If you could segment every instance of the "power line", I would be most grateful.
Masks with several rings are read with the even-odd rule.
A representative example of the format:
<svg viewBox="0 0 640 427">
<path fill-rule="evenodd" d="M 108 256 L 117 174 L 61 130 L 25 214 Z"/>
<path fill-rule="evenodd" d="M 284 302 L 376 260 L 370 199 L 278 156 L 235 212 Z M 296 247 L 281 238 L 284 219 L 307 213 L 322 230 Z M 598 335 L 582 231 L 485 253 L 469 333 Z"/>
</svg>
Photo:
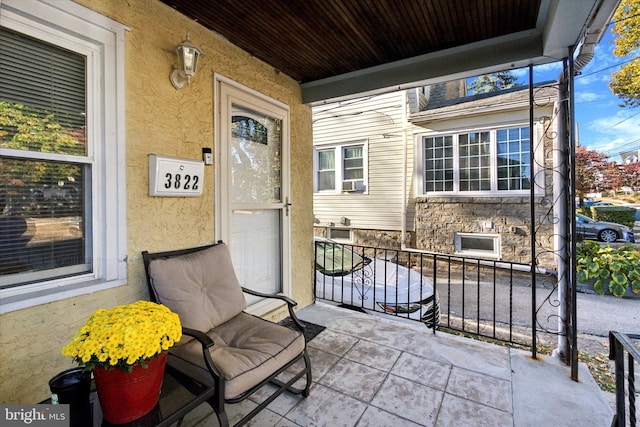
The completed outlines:
<svg viewBox="0 0 640 427">
<path fill-rule="evenodd" d="M 634 18 L 640 16 L 640 14 L 636 14 L 634 15 L 628 16 L 621 19 L 617 21 L 611 21 L 607 26 L 615 25 L 616 24 L 623 21 Z"/>
<path fill-rule="evenodd" d="M 580 78 L 589 76 L 613 68 L 626 64 L 640 58 L 640 57 L 635 57 L 626 61 L 607 67 L 597 70 L 587 74 L 581 74 L 575 77 L 575 79 L 579 79 Z"/>
<path fill-rule="evenodd" d="M 632 118 L 640 114 L 640 111 L 630 116 L 607 128 L 600 130 L 600 132 L 602 132 L 610 129 Z"/>
<path fill-rule="evenodd" d="M 613 149 L 608 150 L 603 152 L 603 154 L 607 154 L 617 152 L 618 154 L 622 151 L 628 151 L 636 148 L 637 147 L 630 147 L 623 150 L 623 147 L 632 146 L 630 145 L 636 144 L 640 142 L 640 138 L 635 140 L 634 140 L 617 146 Z M 639 148 L 640 148 L 640 144 L 639 143 L 637 148 Z"/>
</svg>

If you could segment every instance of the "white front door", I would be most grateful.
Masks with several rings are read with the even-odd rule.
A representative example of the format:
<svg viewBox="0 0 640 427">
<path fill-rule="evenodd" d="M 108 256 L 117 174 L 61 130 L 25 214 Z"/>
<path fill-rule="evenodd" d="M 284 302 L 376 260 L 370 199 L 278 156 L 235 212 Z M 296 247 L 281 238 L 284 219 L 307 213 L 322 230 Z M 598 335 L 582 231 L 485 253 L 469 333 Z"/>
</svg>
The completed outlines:
<svg viewBox="0 0 640 427">
<path fill-rule="evenodd" d="M 217 155 L 216 235 L 229 244 L 236 272 L 242 285 L 261 292 L 272 294 L 281 293 L 290 294 L 289 278 L 288 143 L 289 113 L 286 106 L 220 78 L 216 78 L 219 117 Z M 260 298 L 248 297 L 248 303 L 260 308 Z"/>
</svg>

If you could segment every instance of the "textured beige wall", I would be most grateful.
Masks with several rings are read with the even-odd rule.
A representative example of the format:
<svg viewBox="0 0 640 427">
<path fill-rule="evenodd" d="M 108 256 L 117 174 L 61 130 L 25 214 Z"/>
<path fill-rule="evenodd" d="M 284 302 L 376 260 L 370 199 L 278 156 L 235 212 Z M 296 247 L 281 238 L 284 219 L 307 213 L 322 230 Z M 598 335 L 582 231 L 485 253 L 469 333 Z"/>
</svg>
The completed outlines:
<svg viewBox="0 0 640 427">
<path fill-rule="evenodd" d="M 214 147 L 213 109 L 213 72 L 218 73 L 286 104 L 291 107 L 291 142 L 292 262 L 293 296 L 302 307 L 312 302 L 312 136 L 310 108 L 302 104 L 299 84 L 156 0 L 77 0 L 82 4 L 130 27 L 126 35 L 126 154 L 127 192 L 120 197 L 127 197 L 128 269 L 128 284 L 118 288 L 16 311 L 0 316 L 0 403 L 21 403 L 38 402 L 48 397 L 48 380 L 57 372 L 75 365 L 60 355 L 60 350 L 93 310 L 102 307 L 110 307 L 147 297 L 140 251 L 145 250 L 155 251 L 196 245 L 214 241 L 214 170 L 212 166 L 205 167 L 205 186 L 202 198 L 153 198 L 148 196 L 148 154 L 153 153 L 199 160 L 202 147 Z M 176 58 L 171 49 L 184 38 L 188 30 L 191 40 L 205 52 L 197 74 L 191 85 L 179 90 L 173 89 L 168 77 Z M 268 317 L 277 318 L 284 314 L 279 312 Z"/>
</svg>

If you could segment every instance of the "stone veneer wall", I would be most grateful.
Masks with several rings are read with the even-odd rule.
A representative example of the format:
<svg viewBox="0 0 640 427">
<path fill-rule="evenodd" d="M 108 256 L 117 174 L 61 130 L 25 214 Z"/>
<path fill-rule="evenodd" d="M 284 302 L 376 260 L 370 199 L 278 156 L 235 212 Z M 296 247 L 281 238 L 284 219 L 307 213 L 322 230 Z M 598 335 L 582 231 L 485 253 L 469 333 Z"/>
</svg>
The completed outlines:
<svg viewBox="0 0 640 427">
<path fill-rule="evenodd" d="M 406 247 L 431 252 L 453 254 L 455 233 L 501 234 L 501 260 L 531 265 L 530 217 L 529 198 L 523 197 L 506 199 L 496 198 L 482 198 L 478 200 L 468 198 L 434 197 L 416 199 L 416 232 L 406 232 Z M 555 269 L 554 259 L 551 252 L 553 247 L 553 224 L 547 215 L 548 207 L 539 206 L 536 213 L 538 220 L 536 254 L 538 266 Z M 401 231 L 352 229 L 353 245 L 378 248 L 401 249 Z M 325 227 L 314 227 L 314 235 L 326 238 L 329 230 Z M 493 229 L 484 229 L 485 220 L 493 223 Z M 541 198 L 537 198 L 538 205 L 547 203 Z"/>
<path fill-rule="evenodd" d="M 352 244 L 362 246 L 378 248 L 394 249 L 398 250 L 402 248 L 401 231 L 389 230 L 355 229 L 351 229 L 353 239 Z M 415 243 L 415 233 L 411 232 L 405 232 L 405 245 L 409 247 L 413 247 Z M 315 226 L 313 235 L 326 238 L 328 234 L 328 228 Z"/>
<path fill-rule="evenodd" d="M 528 197 L 511 197 L 507 198 L 487 197 L 431 197 L 416 199 L 416 249 L 452 254 L 454 250 L 454 241 L 455 233 L 468 233 L 501 234 L 501 260 L 530 264 L 532 263 L 530 224 L 530 205 Z M 551 219 L 547 217 L 548 207 L 545 199 L 538 197 L 536 201 L 536 254 L 538 265 L 554 269 L 553 250 L 553 227 Z M 490 222 L 494 227 L 485 228 L 485 222 Z"/>
<path fill-rule="evenodd" d="M 312 206 L 312 130 L 311 109 L 302 103 L 300 86 L 297 82 L 262 62 L 158 0 L 75 0 L 81 4 L 129 27 L 125 34 L 126 122 L 126 189 L 117 197 L 125 197 L 127 202 L 128 284 L 116 288 L 60 300 L 6 313 L 0 316 L 0 403 L 34 403 L 49 398 L 48 380 L 60 371 L 75 366 L 70 358 L 64 358 L 59 352 L 93 311 L 148 298 L 141 256 L 141 250 L 158 251 L 194 246 L 214 241 L 214 166 L 205 167 L 205 188 L 201 198 L 148 197 L 148 153 L 184 158 L 200 159 L 202 147 L 214 148 L 214 124 L 213 73 L 218 73 L 290 106 L 291 134 L 291 274 L 294 297 L 302 308 L 313 301 L 311 240 L 313 219 Z M 197 75 L 188 86 L 176 91 L 168 80 L 171 68 L 177 61 L 173 49 L 186 35 L 204 51 Z M 271 319 L 285 316 L 286 310 L 265 315 Z"/>
</svg>

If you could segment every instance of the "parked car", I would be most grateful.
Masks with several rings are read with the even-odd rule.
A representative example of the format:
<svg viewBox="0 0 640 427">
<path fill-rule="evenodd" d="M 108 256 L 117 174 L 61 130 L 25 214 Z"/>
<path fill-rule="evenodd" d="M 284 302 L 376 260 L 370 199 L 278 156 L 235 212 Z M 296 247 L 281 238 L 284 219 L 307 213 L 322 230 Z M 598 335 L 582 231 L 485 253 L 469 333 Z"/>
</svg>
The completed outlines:
<svg viewBox="0 0 640 427">
<path fill-rule="evenodd" d="M 622 240 L 633 243 L 635 242 L 633 230 L 626 226 L 620 224 L 607 222 L 597 221 L 580 214 L 576 214 L 576 226 L 578 235 L 586 239 L 603 241 L 604 242 L 614 242 L 617 240 Z"/>
<path fill-rule="evenodd" d="M 613 203 L 609 202 L 596 202 L 591 205 L 592 206 L 596 206 L 613 207 L 614 205 Z"/>
<path fill-rule="evenodd" d="M 438 298 L 434 296 L 433 282 L 428 278 L 411 269 L 388 260 L 368 257 L 342 244 L 324 238 L 315 238 L 315 293 L 316 297 L 371 311 L 381 312 L 421 321 L 429 327 L 433 327 L 433 318 L 438 324 L 440 311 Z"/>
</svg>

